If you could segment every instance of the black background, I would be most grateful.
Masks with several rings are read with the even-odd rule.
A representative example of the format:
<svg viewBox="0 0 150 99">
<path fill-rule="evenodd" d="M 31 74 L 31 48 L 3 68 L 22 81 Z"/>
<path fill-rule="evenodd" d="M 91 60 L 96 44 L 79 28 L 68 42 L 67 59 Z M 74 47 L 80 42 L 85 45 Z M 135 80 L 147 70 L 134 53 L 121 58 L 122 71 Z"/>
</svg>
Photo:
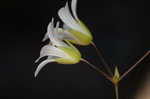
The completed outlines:
<svg viewBox="0 0 150 99">
<path fill-rule="evenodd" d="M 60 20 L 58 19 L 57 12 L 61 7 L 65 5 L 66 0 L 1 0 L 0 3 L 0 61 L 0 99 L 55 99 L 59 98 L 70 99 L 115 99 L 115 95 L 113 87 L 111 83 L 93 70 L 83 63 L 79 63 L 74 65 L 61 65 L 54 63 L 48 64 L 40 73 L 37 78 L 34 78 L 34 72 L 38 64 L 34 64 L 34 62 L 39 56 L 40 48 L 46 43 L 42 43 L 41 41 L 46 31 L 47 26 L 53 16 L 56 20 Z M 149 3 L 143 0 L 141 1 L 123 0 L 119 1 L 115 0 L 78 0 L 78 10 L 77 10 L 79 18 L 86 24 L 91 31 L 94 37 L 94 41 L 103 54 L 113 70 L 115 66 L 118 66 L 121 74 L 126 70 L 140 58 L 145 53 L 150 49 L 150 31 L 149 27 L 150 27 Z M 128 99 L 133 98 L 139 86 L 144 80 L 144 78 L 149 69 L 150 63 L 150 59 L 148 56 L 143 62 L 124 79 L 120 83 L 119 87 L 120 95 L 120 99 Z M 77 46 L 81 51 L 83 56 L 89 60 L 94 64 L 99 65 L 99 61 L 94 49 L 90 46 L 85 47 L 81 47 Z M 100 67 L 100 68 L 104 70 L 104 67 Z"/>
</svg>

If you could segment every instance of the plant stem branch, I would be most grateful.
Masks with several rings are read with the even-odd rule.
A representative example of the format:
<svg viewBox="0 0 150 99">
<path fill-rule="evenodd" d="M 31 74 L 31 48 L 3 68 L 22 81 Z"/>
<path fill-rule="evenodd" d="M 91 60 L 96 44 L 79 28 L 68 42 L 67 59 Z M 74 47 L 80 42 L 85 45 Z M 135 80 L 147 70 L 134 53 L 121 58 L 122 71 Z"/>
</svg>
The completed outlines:
<svg viewBox="0 0 150 99">
<path fill-rule="evenodd" d="M 114 84 L 116 96 L 116 99 L 119 99 L 119 95 L 118 84 Z"/>
<path fill-rule="evenodd" d="M 86 60 L 82 58 L 81 61 L 82 61 L 88 64 L 88 66 L 89 66 L 94 69 L 107 79 L 112 82 L 112 78 L 110 77 L 105 73 L 97 67 L 94 65 L 90 63 Z"/>
<path fill-rule="evenodd" d="M 101 53 L 96 46 L 97 45 L 93 42 L 91 43 L 92 45 L 96 50 L 96 52 L 97 52 L 100 59 L 104 65 L 108 73 L 113 77 L 113 72 L 112 74 L 111 70 L 109 66 L 105 61 Z"/>
<path fill-rule="evenodd" d="M 119 82 L 121 80 L 131 71 L 144 59 L 150 54 L 150 51 L 146 52 L 134 65 L 133 65 L 120 77 Z"/>
</svg>

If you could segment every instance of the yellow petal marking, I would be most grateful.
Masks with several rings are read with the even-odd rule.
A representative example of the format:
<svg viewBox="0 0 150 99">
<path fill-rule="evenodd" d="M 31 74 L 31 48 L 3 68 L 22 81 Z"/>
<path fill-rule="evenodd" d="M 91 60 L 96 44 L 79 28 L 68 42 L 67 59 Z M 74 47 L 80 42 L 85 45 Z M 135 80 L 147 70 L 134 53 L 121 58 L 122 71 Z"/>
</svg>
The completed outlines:
<svg viewBox="0 0 150 99">
<path fill-rule="evenodd" d="M 81 58 L 81 54 L 80 53 L 77 49 L 77 48 L 74 47 L 71 43 L 67 41 L 68 45 L 69 44 L 71 48 L 63 47 L 64 46 L 58 47 L 65 52 L 65 54 L 66 52 L 69 57 L 67 58 L 60 58 L 56 59 L 57 62 L 61 64 L 75 64 L 79 62 Z"/>
<path fill-rule="evenodd" d="M 84 33 L 71 29 L 68 31 L 71 32 L 79 41 L 75 41 L 75 40 L 67 40 L 75 44 L 82 45 L 84 46 L 84 45 L 89 45 L 91 42 L 93 38 L 90 31 L 88 30 L 88 28 L 84 25 L 84 23 L 78 19 L 77 21 L 78 21 L 78 23 L 80 24 L 81 27 L 82 27 L 82 29 L 85 31 L 86 34 L 84 34 Z M 87 34 L 87 35 L 86 34 Z M 80 42 L 79 42 L 80 41 Z"/>
</svg>

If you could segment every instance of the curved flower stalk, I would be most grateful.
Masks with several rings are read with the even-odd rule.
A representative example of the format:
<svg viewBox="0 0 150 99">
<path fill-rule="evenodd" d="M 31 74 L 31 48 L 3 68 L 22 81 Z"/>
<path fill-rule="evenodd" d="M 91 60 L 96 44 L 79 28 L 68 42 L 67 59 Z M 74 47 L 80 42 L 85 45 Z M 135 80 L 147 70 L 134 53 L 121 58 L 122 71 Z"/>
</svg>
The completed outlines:
<svg viewBox="0 0 150 99">
<path fill-rule="evenodd" d="M 77 39 L 68 39 L 68 41 L 70 41 L 72 43 L 80 45 L 89 45 L 92 41 L 93 38 L 90 31 L 89 30 L 84 24 L 78 17 L 76 12 L 77 0 L 72 0 L 71 5 L 72 14 L 71 13 L 69 9 L 68 2 L 66 3 L 65 7 L 62 7 L 58 12 L 58 14 L 60 18 L 64 23 L 64 32 L 69 32 Z M 72 15 L 73 14 L 73 17 Z"/>
<path fill-rule="evenodd" d="M 56 34 L 58 31 L 59 23 L 58 21 L 55 29 L 53 25 L 54 20 L 52 18 L 52 20 L 49 24 L 47 30 L 47 34 L 50 40 L 50 43 L 46 45 L 41 49 L 40 56 L 35 62 L 36 62 L 40 61 L 38 60 L 45 56 L 48 56 L 46 60 L 42 61 L 38 66 L 35 72 L 35 77 L 37 76 L 40 71 L 47 63 L 56 62 L 62 64 L 75 64 L 79 62 L 81 58 L 81 55 L 77 48 L 76 48 L 70 43 L 66 40 L 66 43 L 59 39 L 59 37 L 58 39 Z"/>
</svg>

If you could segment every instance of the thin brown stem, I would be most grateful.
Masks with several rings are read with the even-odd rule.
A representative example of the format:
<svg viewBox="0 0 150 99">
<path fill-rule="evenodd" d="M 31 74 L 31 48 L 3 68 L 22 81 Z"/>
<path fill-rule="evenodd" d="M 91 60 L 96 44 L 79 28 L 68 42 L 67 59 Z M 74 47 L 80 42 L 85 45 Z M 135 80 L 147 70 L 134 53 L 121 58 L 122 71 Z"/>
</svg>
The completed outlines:
<svg viewBox="0 0 150 99">
<path fill-rule="evenodd" d="M 114 85 L 115 89 L 116 99 L 119 99 L 119 95 L 118 84 L 116 84 Z"/>
<path fill-rule="evenodd" d="M 105 73 L 97 67 L 94 65 L 90 63 L 86 60 L 82 58 L 81 61 L 82 61 L 88 64 L 88 66 L 89 66 L 94 69 L 107 79 L 112 82 L 112 78 Z"/>
<path fill-rule="evenodd" d="M 100 59 L 104 65 L 108 73 L 113 77 L 113 72 L 112 74 L 111 70 L 109 66 L 105 61 L 101 53 L 96 46 L 94 42 L 91 43 L 92 45 L 96 50 L 96 52 L 97 52 Z"/>
<path fill-rule="evenodd" d="M 131 71 L 144 59 L 150 54 L 150 51 L 146 52 L 134 65 L 133 65 L 120 77 L 119 82 L 121 80 Z"/>
</svg>

